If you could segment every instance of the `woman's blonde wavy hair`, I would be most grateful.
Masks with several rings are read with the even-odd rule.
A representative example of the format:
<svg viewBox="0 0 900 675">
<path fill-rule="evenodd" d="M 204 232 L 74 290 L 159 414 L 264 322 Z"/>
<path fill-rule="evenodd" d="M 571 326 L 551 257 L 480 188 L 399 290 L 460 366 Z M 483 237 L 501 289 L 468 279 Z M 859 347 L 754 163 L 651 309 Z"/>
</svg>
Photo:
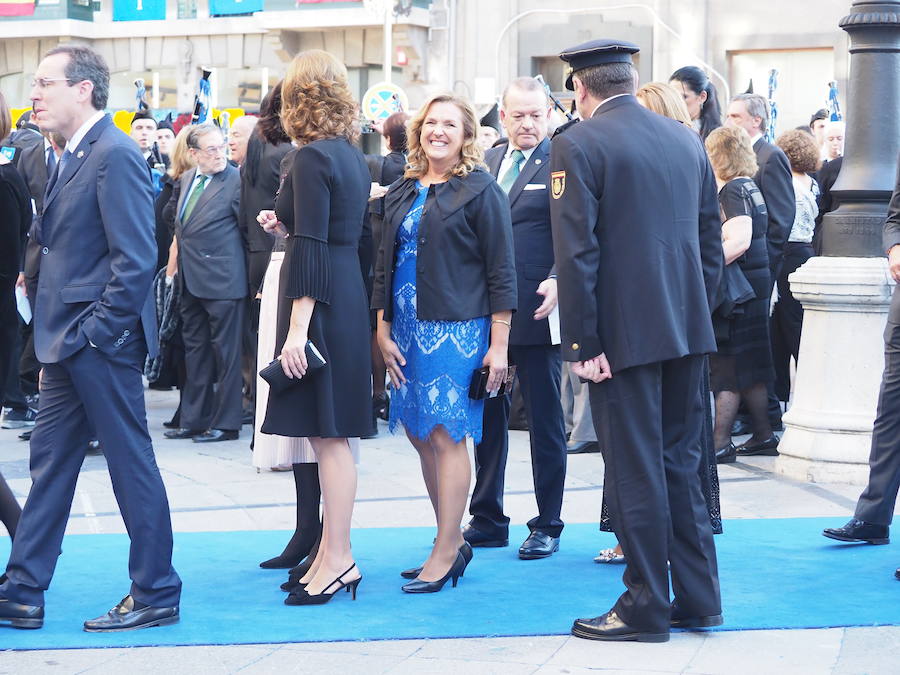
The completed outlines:
<svg viewBox="0 0 900 675">
<path fill-rule="evenodd" d="M 187 140 L 193 125 L 186 125 L 180 129 L 176 138 L 170 158 L 170 166 L 168 172 L 171 177 L 178 180 L 184 173 L 192 169 L 196 165 L 189 152 Z"/>
<path fill-rule="evenodd" d="M 653 112 L 685 124 L 688 128 L 692 128 L 692 122 L 682 95 L 668 84 L 655 82 L 651 82 L 643 86 L 636 92 L 636 96 L 643 105 Z"/>
<path fill-rule="evenodd" d="M 281 121 L 286 132 L 291 138 L 301 144 L 328 138 L 343 137 L 354 143 L 359 135 L 358 106 L 349 89 L 346 69 L 343 63 L 327 52 L 320 50 L 309 50 L 297 54 L 289 66 L 282 85 Z"/>
<path fill-rule="evenodd" d="M 409 122 L 407 136 L 409 152 L 407 158 L 407 166 L 404 178 L 422 178 L 428 172 L 428 159 L 421 145 L 421 131 L 432 105 L 439 103 L 451 103 L 460 110 L 463 122 L 463 141 L 458 162 L 450 170 L 448 175 L 464 177 L 477 168 L 486 168 L 483 151 L 477 142 L 478 124 L 474 109 L 464 98 L 451 94 L 438 94 L 430 98 Z"/>
</svg>

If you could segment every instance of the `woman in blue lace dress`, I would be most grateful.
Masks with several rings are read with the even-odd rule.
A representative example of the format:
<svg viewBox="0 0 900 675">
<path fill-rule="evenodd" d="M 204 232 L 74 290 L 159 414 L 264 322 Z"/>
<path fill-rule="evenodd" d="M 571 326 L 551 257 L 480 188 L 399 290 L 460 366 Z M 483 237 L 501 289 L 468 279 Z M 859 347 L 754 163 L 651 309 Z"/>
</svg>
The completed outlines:
<svg viewBox="0 0 900 675">
<path fill-rule="evenodd" d="M 508 334 L 512 312 L 517 303 L 512 234 L 508 199 L 482 164 L 482 154 L 476 142 L 477 121 L 470 105 L 458 97 L 443 95 L 433 97 L 409 123 L 409 164 L 403 180 L 394 184 L 385 199 L 384 229 L 378 257 L 372 307 L 378 311 L 378 340 L 393 387 L 390 412 L 391 430 L 401 425 L 420 456 L 424 479 L 435 512 L 438 532 L 432 552 L 422 567 L 406 571 L 402 576 L 413 579 L 402 590 L 413 593 L 438 592 L 449 579 L 455 583 L 473 555 L 459 531 L 472 476 L 465 438 L 481 441 L 483 402 L 467 397 L 474 370 L 489 367 L 488 390 L 497 391 L 506 373 Z"/>
</svg>

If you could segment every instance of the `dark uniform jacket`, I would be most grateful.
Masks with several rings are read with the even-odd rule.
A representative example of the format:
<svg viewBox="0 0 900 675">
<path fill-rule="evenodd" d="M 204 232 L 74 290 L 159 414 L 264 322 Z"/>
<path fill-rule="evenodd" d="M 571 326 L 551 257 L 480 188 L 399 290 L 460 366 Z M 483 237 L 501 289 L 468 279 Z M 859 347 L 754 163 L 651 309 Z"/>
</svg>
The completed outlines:
<svg viewBox="0 0 900 675">
<path fill-rule="evenodd" d="M 551 167 L 551 208 L 560 310 L 563 359 L 582 362 L 605 352 L 613 372 L 635 366 L 716 351 L 709 309 L 724 266 L 716 183 L 700 138 L 694 131 L 677 122 L 648 111 L 631 95 L 608 100 L 591 117 L 553 139 Z"/>
<path fill-rule="evenodd" d="M 466 320 L 517 308 L 515 265 L 508 199 L 492 176 L 482 169 L 476 169 L 463 178 L 453 176 L 447 182 L 430 186 L 418 230 L 416 278 L 417 298 L 417 318 L 421 320 Z M 392 320 L 392 277 L 395 260 L 397 232 L 416 197 L 416 180 L 411 178 L 394 182 L 385 198 L 384 229 L 376 267 L 372 309 L 384 309 L 384 321 Z"/>
<path fill-rule="evenodd" d="M 545 139 L 533 151 L 528 160 L 522 167 L 508 194 L 511 213 L 516 265 L 518 308 L 512 319 L 512 327 L 509 338 L 509 345 L 550 345 L 551 341 L 548 319 L 534 321 L 534 312 L 543 301 L 543 296 L 537 294 L 537 287 L 550 275 L 554 260 L 552 233 L 550 221 L 550 139 Z M 499 178 L 498 173 L 509 145 L 505 143 L 488 150 L 485 158 L 492 174 Z"/>
<path fill-rule="evenodd" d="M 766 241 L 768 250 L 771 281 L 772 285 L 778 275 L 783 255 L 783 248 L 788 238 L 794 222 L 796 206 L 790 164 L 785 154 L 779 147 L 761 138 L 753 145 L 759 168 L 754 179 L 765 201 L 769 218 Z"/>
</svg>

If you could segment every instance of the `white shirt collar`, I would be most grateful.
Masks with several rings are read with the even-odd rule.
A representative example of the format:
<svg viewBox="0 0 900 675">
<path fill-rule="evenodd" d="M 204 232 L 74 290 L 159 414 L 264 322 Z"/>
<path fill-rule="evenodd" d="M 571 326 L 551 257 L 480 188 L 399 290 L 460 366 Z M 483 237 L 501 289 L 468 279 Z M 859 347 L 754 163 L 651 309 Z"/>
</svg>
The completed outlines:
<svg viewBox="0 0 900 675">
<path fill-rule="evenodd" d="M 630 94 L 624 93 L 609 97 L 600 102 L 594 109 L 589 117 L 593 117 L 597 110 L 607 102 L 620 97 L 624 96 L 628 96 Z"/>
<path fill-rule="evenodd" d="M 71 138 L 67 140 L 66 148 L 73 156 L 80 143 L 93 126 L 105 116 L 105 111 L 98 111 L 83 123 Z"/>
<path fill-rule="evenodd" d="M 763 134 L 759 133 L 758 133 L 751 137 L 751 146 L 755 145 L 758 140 L 762 138 L 763 138 Z"/>
<path fill-rule="evenodd" d="M 537 147 L 538 146 L 528 149 L 524 149 L 514 148 L 511 143 L 507 145 L 507 150 L 504 156 L 504 160 L 508 160 L 511 159 L 512 153 L 517 149 L 521 151 L 524 157 L 524 161 L 527 162 Z"/>
</svg>

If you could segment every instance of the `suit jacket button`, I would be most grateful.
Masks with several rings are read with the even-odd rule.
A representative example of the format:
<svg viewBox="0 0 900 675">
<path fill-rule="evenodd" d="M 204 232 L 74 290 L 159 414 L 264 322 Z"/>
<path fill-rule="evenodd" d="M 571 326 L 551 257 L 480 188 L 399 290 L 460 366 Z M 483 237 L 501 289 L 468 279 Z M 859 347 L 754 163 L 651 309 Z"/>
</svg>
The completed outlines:
<svg viewBox="0 0 900 675">
<path fill-rule="evenodd" d="M 576 343 L 572 343 L 572 350 L 576 350 L 576 351 L 580 349 L 580 347 L 579 343 L 575 342 Z"/>
<path fill-rule="evenodd" d="M 127 337 L 128 336 L 130 335 L 130 330 L 125 330 L 123 334 L 123 336 Z"/>
<path fill-rule="evenodd" d="M 47 255 L 49 253 L 49 249 L 47 247 L 43 247 L 42 249 L 42 253 L 43 255 Z"/>
</svg>

